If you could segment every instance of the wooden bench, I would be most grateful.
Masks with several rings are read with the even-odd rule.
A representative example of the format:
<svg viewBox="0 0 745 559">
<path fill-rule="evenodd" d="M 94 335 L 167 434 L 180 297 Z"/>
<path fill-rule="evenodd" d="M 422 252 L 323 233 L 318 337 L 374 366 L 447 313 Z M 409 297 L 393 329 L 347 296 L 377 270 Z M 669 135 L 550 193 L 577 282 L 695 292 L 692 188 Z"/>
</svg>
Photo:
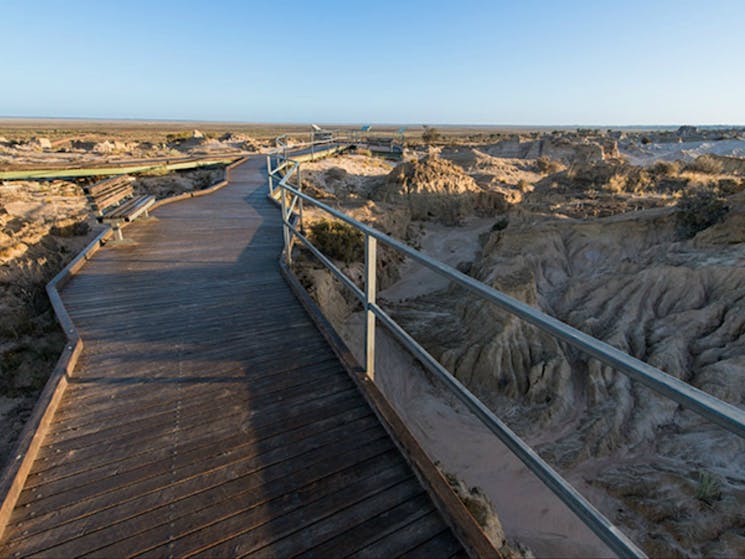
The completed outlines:
<svg viewBox="0 0 745 559">
<path fill-rule="evenodd" d="M 148 217 L 148 210 L 155 202 L 155 196 L 148 196 L 134 197 L 131 177 L 124 175 L 110 178 L 84 188 L 87 198 L 96 217 L 99 222 L 110 224 L 118 241 L 123 239 L 121 228 L 122 223 L 129 222 L 141 216 Z"/>
</svg>

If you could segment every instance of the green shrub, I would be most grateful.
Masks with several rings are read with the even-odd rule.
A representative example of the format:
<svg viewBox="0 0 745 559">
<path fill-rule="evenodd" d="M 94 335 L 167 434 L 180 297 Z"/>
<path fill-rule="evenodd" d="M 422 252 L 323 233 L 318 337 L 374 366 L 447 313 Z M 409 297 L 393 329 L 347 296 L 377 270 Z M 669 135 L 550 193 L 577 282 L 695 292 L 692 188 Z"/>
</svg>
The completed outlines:
<svg viewBox="0 0 745 559">
<path fill-rule="evenodd" d="M 708 189 L 695 189 L 685 192 L 678 202 L 676 218 L 680 234 L 685 238 L 691 238 L 699 232 L 721 221 L 728 211 L 725 201 L 715 191 Z"/>
<path fill-rule="evenodd" d="M 710 506 L 716 501 L 722 499 L 721 482 L 716 476 L 702 470 L 699 474 L 699 481 L 696 493 L 696 498 Z"/>
<path fill-rule="evenodd" d="M 313 223 L 310 227 L 309 239 L 323 254 L 332 259 L 344 262 L 348 264 L 354 261 L 360 261 L 364 255 L 364 241 L 362 233 L 347 223 L 336 221 L 323 220 Z"/>
<path fill-rule="evenodd" d="M 426 143 L 432 143 L 437 141 L 441 139 L 441 135 L 439 130 L 433 127 L 429 126 L 424 126 L 424 130 L 422 136 L 422 140 Z"/>
</svg>

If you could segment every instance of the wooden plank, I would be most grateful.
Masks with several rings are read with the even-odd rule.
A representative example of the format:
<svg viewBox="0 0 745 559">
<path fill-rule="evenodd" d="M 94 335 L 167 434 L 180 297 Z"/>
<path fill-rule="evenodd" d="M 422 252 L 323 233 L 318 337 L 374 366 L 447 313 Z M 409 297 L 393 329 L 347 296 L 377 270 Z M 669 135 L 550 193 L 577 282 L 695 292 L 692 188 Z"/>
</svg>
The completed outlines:
<svg viewBox="0 0 745 559">
<path fill-rule="evenodd" d="M 219 394 L 211 393 L 211 398 L 201 399 L 189 404 L 180 399 L 170 402 L 171 405 L 162 405 L 151 409 L 149 413 L 142 413 L 138 402 L 133 402 L 135 409 L 126 419 L 118 418 L 114 421 L 91 425 L 61 432 L 48 433 L 45 443 L 50 450 L 55 452 L 71 448 L 78 449 L 97 444 L 101 439 L 112 440 L 116 437 L 125 435 L 130 438 L 130 433 L 140 433 L 143 429 L 151 431 L 162 425 L 171 426 L 174 422 L 174 413 L 178 412 L 182 422 L 187 418 L 196 422 L 207 416 L 214 416 L 216 411 L 240 408 L 253 414 L 271 412 L 272 408 L 290 406 L 318 397 L 323 397 L 353 388 L 349 379 L 342 375 L 337 374 L 284 387 L 272 387 L 265 390 L 259 398 L 252 399 L 250 408 L 247 404 L 245 396 L 228 391 Z"/>
<path fill-rule="evenodd" d="M 336 511 L 334 507 L 325 506 L 325 510 L 317 514 L 309 514 L 304 508 L 273 520 L 269 526 L 264 541 L 255 538 L 255 548 L 247 553 L 254 557 L 294 557 L 313 548 L 334 536 L 349 535 L 358 543 L 361 537 L 358 532 L 360 525 L 372 519 L 379 519 L 379 528 L 396 530 L 397 526 L 390 519 L 392 511 L 400 513 L 408 504 L 408 509 L 415 509 L 415 514 L 422 515 L 431 512 L 434 508 L 423 490 L 411 476 L 403 483 L 388 488 L 341 510 Z M 338 548 L 328 547 L 326 553 L 319 555 L 317 549 L 312 553 L 317 557 L 342 557 Z M 412 522 L 411 513 L 402 515 L 408 518 L 408 522 Z M 267 543 L 262 547 L 258 547 L 263 543 Z"/>
<path fill-rule="evenodd" d="M 318 557 L 344 557 L 376 541 L 381 538 L 402 528 L 424 515 L 430 513 L 433 509 L 432 503 L 422 489 L 419 494 L 399 504 L 371 517 L 360 517 L 360 522 L 356 524 L 352 523 L 335 533 L 331 532 L 326 534 L 327 538 L 308 546 L 304 551 L 296 555 L 297 559 L 308 559 Z"/>
<path fill-rule="evenodd" d="M 92 453 L 90 457 L 73 463 L 68 462 L 62 459 L 55 464 L 48 464 L 39 467 L 38 475 L 43 478 L 47 476 L 51 478 L 64 478 L 68 476 L 81 475 L 85 479 L 85 474 L 99 468 L 108 473 L 109 468 L 117 469 L 129 460 L 142 461 L 144 456 L 151 456 L 154 450 L 162 446 L 163 437 L 155 437 L 147 440 L 143 440 L 141 445 L 135 450 L 126 447 L 110 450 L 104 455 Z M 235 433 L 236 427 L 234 421 L 230 420 L 222 423 L 214 422 L 189 430 L 187 440 L 170 448 L 179 452 L 187 452 L 192 446 L 199 447 L 208 444 L 217 437 L 224 436 L 228 433 Z M 322 407 L 305 414 L 307 420 L 302 417 L 292 418 L 286 420 L 282 419 L 282 424 L 289 430 L 306 424 L 329 419 L 366 409 L 360 407 L 358 399 L 350 398 L 335 404 L 333 408 Z M 23 513 L 19 512 L 16 518 L 21 517 Z"/>
<path fill-rule="evenodd" d="M 412 551 L 417 547 L 442 532 L 443 528 L 442 519 L 436 511 L 432 511 L 402 528 L 384 536 L 380 539 L 348 556 L 351 559 L 376 559 L 382 557 L 397 557 Z M 450 553 L 441 557 L 450 557 Z"/>
<path fill-rule="evenodd" d="M 462 547 L 459 541 L 455 538 L 450 530 L 444 530 L 431 539 L 417 547 L 403 554 L 401 558 L 412 559 L 429 559 L 433 557 L 439 557 L 448 558 L 454 555 L 462 552 Z"/>
<path fill-rule="evenodd" d="M 178 452 L 178 461 L 186 463 L 190 459 L 197 460 L 214 452 L 218 447 L 227 448 L 233 451 L 246 444 L 256 444 L 260 442 L 263 448 L 273 443 L 269 440 L 277 435 L 272 432 L 255 434 L 256 438 L 247 442 L 243 433 L 236 434 L 233 428 L 222 431 L 210 431 L 209 437 L 198 439 L 189 438 L 186 443 L 173 446 L 163 446 L 159 448 L 151 448 L 146 457 L 138 455 L 127 457 L 114 465 L 107 463 L 98 467 L 52 478 L 48 476 L 37 476 L 34 480 L 30 477 L 26 486 L 27 490 L 38 486 L 45 495 L 52 495 L 76 489 L 108 477 L 129 473 L 133 470 L 148 468 L 152 474 L 151 466 L 168 459 L 170 468 L 174 450 Z M 293 436 L 302 437 L 311 435 L 318 430 L 333 430 L 345 423 L 354 424 L 358 429 L 369 426 L 373 420 L 368 410 L 363 407 L 355 406 L 349 411 L 303 425 L 287 431 L 287 437 Z"/>
<path fill-rule="evenodd" d="M 267 408 L 260 415 L 244 409 L 235 409 L 203 422 L 204 416 L 200 416 L 194 420 L 184 421 L 180 429 L 193 435 L 192 431 L 200 432 L 207 427 L 215 429 L 224 424 L 242 426 L 249 421 L 249 425 L 254 428 L 279 420 L 293 421 L 305 414 L 329 406 L 342 405 L 345 401 L 350 399 L 359 406 L 358 396 L 352 387 L 331 395 L 322 397 L 312 397 L 304 401 L 299 402 L 288 411 L 281 405 L 274 405 L 273 409 Z M 131 444 L 135 439 L 144 442 L 148 440 L 160 440 L 173 432 L 166 428 L 133 432 L 134 437 L 125 436 L 109 440 L 103 439 L 96 445 L 78 449 L 73 449 L 67 452 L 55 450 L 45 447 L 37 460 L 45 461 L 44 468 L 54 467 L 62 463 L 71 464 L 82 460 L 90 464 L 100 452 L 105 451 L 108 457 L 117 455 L 122 449 L 127 456 L 135 451 Z"/>
<path fill-rule="evenodd" d="M 409 474 L 401 465 L 393 466 L 388 465 L 390 454 L 382 454 L 365 461 L 359 461 L 345 468 L 341 463 L 331 468 L 325 466 L 322 477 L 313 478 L 314 473 L 307 471 L 290 474 L 285 485 L 273 485 L 264 490 L 242 491 L 221 496 L 225 501 L 210 501 L 208 506 L 186 500 L 178 503 L 178 510 L 169 510 L 167 527 L 162 517 L 148 520 L 151 513 L 136 518 L 138 525 L 144 527 L 143 531 L 115 541 L 121 535 L 108 531 L 99 533 L 99 537 L 110 539 L 113 543 L 95 549 L 95 555 L 126 556 L 140 555 L 156 557 L 168 548 L 176 556 L 186 555 L 188 549 L 203 546 L 206 541 L 223 539 L 235 527 L 245 526 L 253 520 L 258 522 L 271 520 L 283 510 L 294 510 L 302 504 L 325 494 L 337 491 L 363 479 L 375 478 L 381 483 L 395 483 L 406 479 Z M 98 546 L 103 542 L 99 539 Z"/>
<path fill-rule="evenodd" d="M 111 218 L 118 219 L 125 216 L 140 202 L 141 198 L 131 198 L 105 212 L 103 216 L 99 219 L 104 223 L 110 220 Z M 128 192 L 128 196 L 132 196 L 132 192 Z"/>
<path fill-rule="evenodd" d="M 268 375 L 258 374 L 254 377 L 245 372 L 234 368 L 230 369 L 235 375 L 225 379 L 222 372 L 220 376 L 225 380 L 224 385 L 207 392 L 204 385 L 220 378 L 210 376 L 172 388 L 180 390 L 179 397 L 180 402 L 186 405 L 214 398 L 216 389 L 218 397 L 224 393 L 230 393 L 250 382 L 252 390 L 277 391 L 287 387 L 300 385 L 307 381 L 333 376 L 341 370 L 337 360 L 328 360 L 305 368 L 277 372 Z M 50 436 L 59 433 L 88 426 L 104 424 L 109 421 L 132 416 L 131 401 L 121 398 L 115 401 L 105 397 L 98 407 L 92 398 L 80 399 L 80 393 L 76 401 L 71 393 L 73 386 L 68 386 L 66 397 L 66 408 L 58 410 L 55 421 L 49 432 Z M 162 391 L 145 390 L 145 392 L 136 394 L 137 404 L 137 416 L 164 405 Z M 84 410 L 78 409 L 83 401 L 85 406 Z"/>
<path fill-rule="evenodd" d="M 127 185 L 131 182 L 131 178 L 126 175 L 112 177 L 88 186 L 83 189 L 92 196 L 95 196 L 104 191 L 113 187 L 123 185 Z"/>
<path fill-rule="evenodd" d="M 125 183 L 121 184 L 115 185 L 110 185 L 105 188 L 98 189 L 95 194 L 88 194 L 87 199 L 94 205 L 98 205 L 108 197 L 117 195 L 121 193 L 126 193 L 127 197 L 133 194 L 133 190 L 130 184 Z"/>
<path fill-rule="evenodd" d="M 276 522 L 285 514 L 302 509 L 304 515 L 314 515 L 318 511 L 336 510 L 359 499 L 375 494 L 392 486 L 395 492 L 401 491 L 406 482 L 411 480 L 410 474 L 401 463 L 387 468 L 381 466 L 395 455 L 386 453 L 385 458 L 369 460 L 365 466 L 363 460 L 358 460 L 346 475 L 333 475 L 320 478 L 315 482 L 307 483 L 302 490 L 292 489 L 293 485 L 289 485 L 286 490 L 281 490 L 281 486 L 272 486 L 270 490 L 279 497 L 278 502 L 269 502 L 266 507 L 248 509 L 239 514 L 235 514 L 180 538 L 168 542 L 168 546 L 175 556 L 189 556 L 199 553 L 213 557 L 238 557 L 271 534 Z M 142 557 L 159 557 L 163 551 L 162 547 L 148 550 Z M 409 484 L 409 488 L 415 492 L 418 488 Z"/>
<path fill-rule="evenodd" d="M 160 517 L 169 506 L 184 498 L 218 488 L 229 501 L 234 487 L 245 487 L 251 489 L 246 493 L 260 496 L 266 491 L 274 491 L 283 495 L 292 495 L 284 488 L 293 487 L 298 477 L 306 484 L 336 467 L 345 469 L 350 466 L 371 458 L 393 451 L 390 441 L 384 435 L 373 441 L 355 441 L 353 433 L 331 445 L 303 453 L 307 460 L 282 460 L 281 449 L 268 452 L 275 457 L 272 462 L 256 457 L 235 463 L 231 468 L 223 467 L 191 479 L 185 478 L 173 482 L 168 475 L 139 484 L 137 493 L 126 492 L 126 488 L 115 495 L 113 499 L 87 501 L 73 505 L 75 517 L 65 514 L 64 523 L 57 523 L 45 526 L 43 531 L 39 530 L 39 525 L 32 526 L 36 532 L 14 539 L 7 547 L 9 552 L 22 548 L 25 554 L 31 554 L 55 548 L 54 555 L 68 556 L 67 548 L 78 549 L 81 530 L 88 531 L 88 526 L 94 521 L 98 527 L 115 526 L 122 528 L 125 535 L 134 530 L 129 522 L 150 510 L 158 509 Z M 114 534 L 117 541 L 123 537 L 120 531 Z M 338 456 L 337 460 L 329 461 L 329 456 Z M 63 549 L 61 543 L 72 542 Z M 276 483 L 267 485 L 269 479 Z M 214 510 L 209 516 L 214 520 Z M 148 527 L 147 522 L 140 529 Z M 86 552 L 76 551 L 75 555 Z"/>
<path fill-rule="evenodd" d="M 144 213 L 150 208 L 154 205 L 155 200 L 155 196 L 145 196 L 147 197 L 140 198 L 138 202 L 135 207 L 128 213 L 127 217 L 127 221 L 131 221 L 137 218 Z"/>
<path fill-rule="evenodd" d="M 144 196 L 142 197 L 134 198 L 118 206 L 114 209 L 103 216 L 102 221 L 106 222 L 111 219 L 121 219 L 125 218 L 130 221 L 138 216 L 153 205 L 155 201 L 155 196 Z"/>
<path fill-rule="evenodd" d="M 159 490 L 174 484 L 186 483 L 195 476 L 212 476 L 224 481 L 223 476 L 231 477 L 236 475 L 236 469 L 253 451 L 247 448 L 247 454 L 235 458 L 229 454 L 225 456 L 217 455 L 206 457 L 203 464 L 187 464 L 175 471 L 140 480 L 136 483 L 129 483 L 113 478 L 92 487 L 86 486 L 79 491 L 68 495 L 68 501 L 62 496 L 51 496 L 43 501 L 44 506 L 23 507 L 16 509 L 12 523 L 26 531 L 32 526 L 44 525 L 48 527 L 52 525 L 62 516 L 70 520 L 89 515 L 136 498 L 140 495 Z M 302 454 L 302 446 L 284 450 L 278 454 L 280 458 Z M 262 448 L 252 450 L 259 456 Z M 263 457 L 262 464 L 268 459 Z"/>
<path fill-rule="evenodd" d="M 108 192 L 104 195 L 90 200 L 93 209 L 102 212 L 108 208 L 131 196 L 133 192 L 130 186 L 110 192 Z"/>
</svg>

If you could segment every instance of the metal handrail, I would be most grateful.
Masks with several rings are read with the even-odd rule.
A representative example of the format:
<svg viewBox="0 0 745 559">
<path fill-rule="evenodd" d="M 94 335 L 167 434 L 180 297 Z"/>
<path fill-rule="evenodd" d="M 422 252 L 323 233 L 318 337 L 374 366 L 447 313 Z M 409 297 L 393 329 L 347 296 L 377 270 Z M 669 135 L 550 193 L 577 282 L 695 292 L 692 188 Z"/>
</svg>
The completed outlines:
<svg viewBox="0 0 745 559">
<path fill-rule="evenodd" d="M 377 318 L 429 370 L 444 382 L 467 407 L 603 541 L 619 556 L 645 557 L 644 553 L 477 398 L 383 310 L 375 302 L 376 247 L 379 241 L 439 274 L 557 338 L 575 347 L 733 433 L 745 439 L 745 411 L 718 399 L 668 374 L 574 328 L 449 266 L 430 257 L 391 237 L 366 225 L 302 192 L 300 187 L 289 185 L 289 179 L 295 170 L 299 173 L 299 162 L 280 156 L 285 162 L 274 170 L 268 157 L 268 169 L 271 196 L 276 192 L 270 182 L 288 162 L 291 168 L 279 182 L 285 245 L 285 259 L 291 264 L 293 239 L 297 238 L 363 303 L 366 315 L 365 330 L 365 371 L 374 378 L 375 364 L 375 322 Z M 292 222 L 286 199 L 288 193 L 297 200 L 308 202 L 362 232 L 365 239 L 365 291 L 361 290 L 329 259 L 318 250 Z"/>
</svg>

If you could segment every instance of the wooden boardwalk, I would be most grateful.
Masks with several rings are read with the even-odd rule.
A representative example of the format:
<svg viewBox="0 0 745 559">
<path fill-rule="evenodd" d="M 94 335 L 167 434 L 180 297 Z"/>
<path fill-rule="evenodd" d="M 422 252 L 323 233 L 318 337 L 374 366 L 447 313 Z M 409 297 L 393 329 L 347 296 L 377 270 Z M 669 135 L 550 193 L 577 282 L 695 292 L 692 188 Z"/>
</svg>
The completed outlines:
<svg viewBox="0 0 745 559">
<path fill-rule="evenodd" d="M 267 557 L 392 557 L 396 556 L 447 557 L 463 555 L 463 551 L 385 431 L 283 279 L 277 263 L 282 238 L 279 213 L 265 197 L 263 162 L 255 158 L 234 170 L 231 185 L 212 195 L 166 206 L 124 231 L 134 243 L 103 249 L 62 291 L 63 299 L 85 342 L 85 349 L 19 499 L 0 545 L 0 557 L 99 557 L 238 557 L 248 555 Z"/>
</svg>

